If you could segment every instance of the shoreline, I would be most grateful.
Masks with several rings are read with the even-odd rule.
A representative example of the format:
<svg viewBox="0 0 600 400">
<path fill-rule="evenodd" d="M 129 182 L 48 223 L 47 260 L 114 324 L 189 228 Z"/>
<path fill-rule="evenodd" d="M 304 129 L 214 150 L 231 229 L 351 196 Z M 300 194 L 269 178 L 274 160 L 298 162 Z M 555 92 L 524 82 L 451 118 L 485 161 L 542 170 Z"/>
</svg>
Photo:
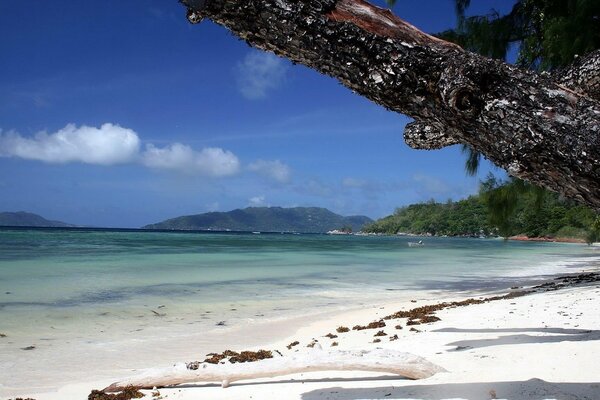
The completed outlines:
<svg viewBox="0 0 600 400">
<path fill-rule="evenodd" d="M 594 308 L 600 299 L 600 283 L 574 286 L 464 307 L 439 310 L 435 313 L 442 321 L 414 326 L 419 332 L 411 331 L 405 320 L 401 323 L 404 329 L 396 329 L 393 322 L 382 329 L 386 334 L 379 343 L 374 343 L 376 330 L 351 331 L 343 334 L 336 333 L 335 328 L 342 325 L 350 327 L 375 321 L 401 309 L 408 309 L 441 302 L 465 300 L 464 293 L 457 293 L 446 298 L 435 298 L 428 296 L 366 308 L 337 313 L 333 312 L 308 322 L 289 336 L 251 349 L 277 349 L 286 354 L 303 351 L 307 345 L 316 341 L 325 349 L 329 349 L 335 340 L 339 349 L 395 348 L 409 351 L 441 366 L 449 371 L 420 381 L 408 381 L 399 377 L 359 372 L 321 372 L 234 383 L 226 390 L 214 384 L 188 384 L 184 388 L 158 389 L 164 398 L 189 399 L 204 397 L 213 399 L 242 398 L 315 398 L 349 399 L 361 392 L 367 398 L 385 398 L 388 391 L 400 399 L 406 386 L 418 391 L 432 384 L 436 390 L 451 391 L 458 386 L 466 393 L 481 387 L 483 376 L 497 387 L 509 390 L 501 382 L 507 379 L 518 380 L 523 391 L 546 388 L 548 380 L 555 382 L 585 382 L 573 390 L 591 391 L 592 377 L 600 375 L 600 369 L 595 362 L 600 353 L 594 346 L 594 340 L 599 340 L 600 316 L 595 315 Z M 58 392 L 32 394 L 28 396 L 38 400 L 53 399 L 84 399 L 92 389 L 100 389 L 113 382 L 104 380 L 97 382 L 84 382 L 63 386 Z M 520 365 L 524 357 L 521 345 L 527 348 L 530 359 L 549 358 L 548 352 L 557 356 L 554 364 L 574 363 L 568 374 L 561 375 L 549 362 L 526 366 Z M 572 351 L 582 356 L 575 361 L 565 355 Z M 584 271 L 598 270 L 598 265 L 587 265 Z M 585 372 L 577 373 L 580 364 L 589 366 Z M 287 351 L 286 346 L 296 341 L 301 342 Z M 326 338 L 327 333 L 335 334 L 338 338 Z M 233 351 L 250 350 L 231 346 Z M 484 297 L 481 293 L 471 292 L 479 298 Z M 482 373 L 483 366 L 492 370 Z M 492 398 L 488 392 L 488 397 L 465 397 L 470 398 Z M 520 367 L 512 371 L 514 362 Z M 395 334 L 399 338 L 389 341 Z M 377 395 L 382 390 L 387 393 Z"/>
<path fill-rule="evenodd" d="M 540 242 L 563 243 L 587 244 L 585 240 L 577 238 L 557 237 L 551 238 L 553 237 L 530 237 L 523 235 L 510 236 L 507 240 L 519 241 Z"/>
</svg>

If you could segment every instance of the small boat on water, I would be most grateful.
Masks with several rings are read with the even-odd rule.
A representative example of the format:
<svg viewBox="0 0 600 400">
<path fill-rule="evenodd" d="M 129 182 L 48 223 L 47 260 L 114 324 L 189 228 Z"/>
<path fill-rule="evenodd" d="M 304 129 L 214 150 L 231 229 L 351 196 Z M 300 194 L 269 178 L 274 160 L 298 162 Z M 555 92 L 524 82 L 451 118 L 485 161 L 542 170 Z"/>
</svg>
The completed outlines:
<svg viewBox="0 0 600 400">
<path fill-rule="evenodd" d="M 408 242 L 408 246 L 411 247 L 420 247 L 424 246 L 424 242 L 421 240 L 417 241 L 419 242 Z"/>
</svg>

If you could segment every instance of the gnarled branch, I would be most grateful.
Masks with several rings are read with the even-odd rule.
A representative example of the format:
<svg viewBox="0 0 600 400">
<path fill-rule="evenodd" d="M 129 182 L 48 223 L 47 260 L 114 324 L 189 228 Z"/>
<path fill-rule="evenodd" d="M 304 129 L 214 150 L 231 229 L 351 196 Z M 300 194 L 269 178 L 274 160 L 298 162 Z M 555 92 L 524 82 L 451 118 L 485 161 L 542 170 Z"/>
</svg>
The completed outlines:
<svg viewBox="0 0 600 400">
<path fill-rule="evenodd" d="M 350 89 L 387 108 L 414 117 L 417 123 L 407 125 L 406 140 L 412 147 L 430 149 L 457 143 L 467 144 L 516 176 L 578 200 L 600 210 L 600 102 L 593 96 L 595 85 L 593 80 L 581 78 L 591 66 L 597 65 L 600 54 L 596 53 L 561 79 L 524 70 L 462 50 L 455 45 L 429 36 L 385 10 L 360 0 L 180 0 L 189 8 L 188 15 L 194 21 L 208 18 L 224 26 L 253 46 L 275 53 L 334 77 Z"/>
</svg>

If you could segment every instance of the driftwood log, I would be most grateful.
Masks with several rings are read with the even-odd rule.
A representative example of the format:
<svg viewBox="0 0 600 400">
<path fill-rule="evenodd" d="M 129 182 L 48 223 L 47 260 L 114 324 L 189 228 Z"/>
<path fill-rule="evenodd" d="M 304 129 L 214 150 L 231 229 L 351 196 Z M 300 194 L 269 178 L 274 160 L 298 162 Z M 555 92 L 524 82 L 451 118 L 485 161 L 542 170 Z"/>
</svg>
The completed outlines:
<svg viewBox="0 0 600 400">
<path fill-rule="evenodd" d="M 127 387 L 131 386 L 142 389 L 148 389 L 172 386 L 185 383 L 210 382 L 221 382 L 223 387 L 228 387 L 231 382 L 242 380 L 262 378 L 268 378 L 297 373 L 324 371 L 365 371 L 390 373 L 411 379 L 423 379 L 445 370 L 421 357 L 407 353 L 390 350 L 378 349 L 370 351 L 326 351 L 314 349 L 306 352 L 248 363 L 200 364 L 197 369 L 188 369 L 185 363 L 177 364 L 171 368 L 159 369 L 151 369 L 141 375 L 116 382 L 105 388 L 103 392 L 114 392 L 123 390 Z"/>
<path fill-rule="evenodd" d="M 465 51 L 459 47 L 426 34 L 386 10 L 372 5 L 362 0 L 180 0 L 187 8 L 188 21 L 196 24 L 206 17 L 223 26 L 251 45 L 272 52 L 336 78 L 350 89 L 389 109 L 412 117 L 415 121 L 407 125 L 404 134 L 405 140 L 412 148 L 435 149 L 459 143 L 467 144 L 513 175 L 550 189 L 600 210 L 600 51 L 593 52 L 577 61 L 570 67 L 556 74 L 538 73 L 521 69 Z"/>
</svg>

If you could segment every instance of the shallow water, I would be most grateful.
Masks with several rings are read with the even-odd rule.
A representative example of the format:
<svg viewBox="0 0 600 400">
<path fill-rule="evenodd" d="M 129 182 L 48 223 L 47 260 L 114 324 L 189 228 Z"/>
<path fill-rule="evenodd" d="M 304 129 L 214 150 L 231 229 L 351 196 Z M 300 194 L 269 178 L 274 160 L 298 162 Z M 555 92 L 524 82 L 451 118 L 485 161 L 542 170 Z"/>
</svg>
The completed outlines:
<svg viewBox="0 0 600 400">
<path fill-rule="evenodd" d="M 561 272 L 570 272 L 598 258 L 598 253 L 583 245 L 515 242 L 495 240 L 443 238 L 424 238 L 425 246 L 416 248 L 406 245 L 415 238 L 311 235 L 128 231 L 60 229 L 0 229 L 0 332 L 8 336 L 0 339 L 0 392 L 13 393 L 34 377 L 42 389 L 56 383 L 58 374 L 65 381 L 82 379 L 89 370 L 82 371 L 80 367 L 93 368 L 97 377 L 108 376 L 119 368 L 138 368 L 162 361 L 193 341 L 199 351 L 217 342 L 224 346 L 235 337 L 238 341 L 261 322 L 274 321 L 400 299 L 416 290 L 441 291 L 504 289 L 512 284 Z M 245 343 L 269 341 L 269 332 L 256 331 Z M 157 347 L 152 355 L 136 357 L 149 346 Z M 89 360 L 74 366 L 82 357 Z M 34 345 L 34 350 L 21 350 Z"/>
</svg>

